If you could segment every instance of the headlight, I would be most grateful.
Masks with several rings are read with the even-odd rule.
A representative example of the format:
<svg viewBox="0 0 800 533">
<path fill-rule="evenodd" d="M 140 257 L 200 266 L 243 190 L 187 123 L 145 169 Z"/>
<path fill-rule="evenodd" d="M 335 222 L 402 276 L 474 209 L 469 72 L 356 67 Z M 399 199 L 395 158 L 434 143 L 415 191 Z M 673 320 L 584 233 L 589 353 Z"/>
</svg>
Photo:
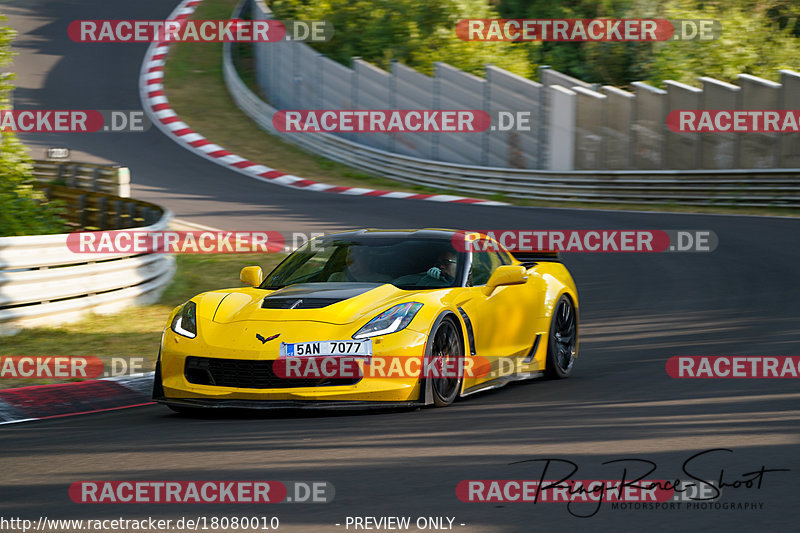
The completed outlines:
<svg viewBox="0 0 800 533">
<path fill-rule="evenodd" d="M 423 304 L 415 302 L 410 302 L 396 305 L 380 314 L 371 320 L 358 331 L 353 337 L 355 339 L 367 338 L 385 334 L 393 333 L 403 329 L 410 323 Z"/>
<path fill-rule="evenodd" d="M 183 307 L 175 316 L 171 324 L 171 329 L 176 333 L 185 337 L 191 338 L 195 338 L 197 334 L 196 315 L 196 304 L 192 301 L 188 301 Z"/>
</svg>

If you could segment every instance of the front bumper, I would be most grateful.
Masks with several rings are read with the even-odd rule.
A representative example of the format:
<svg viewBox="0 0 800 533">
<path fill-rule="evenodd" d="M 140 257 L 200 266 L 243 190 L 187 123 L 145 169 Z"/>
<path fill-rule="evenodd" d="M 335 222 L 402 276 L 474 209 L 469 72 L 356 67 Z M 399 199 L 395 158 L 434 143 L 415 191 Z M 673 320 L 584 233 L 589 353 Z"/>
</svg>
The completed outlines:
<svg viewBox="0 0 800 533">
<path fill-rule="evenodd" d="M 199 325 L 197 338 L 191 339 L 182 337 L 167 329 L 163 337 L 159 365 L 161 380 L 161 394 L 154 400 L 178 406 L 193 407 L 295 408 L 306 403 L 316 404 L 316 408 L 347 408 L 347 404 L 368 403 L 389 404 L 404 407 L 417 404 L 421 397 L 422 386 L 418 377 L 365 377 L 353 384 L 270 388 L 250 388 L 207 385 L 188 381 L 185 370 L 188 357 L 212 358 L 222 360 L 248 360 L 266 362 L 277 360 L 280 356 L 278 342 L 264 344 L 255 338 L 256 331 L 281 331 L 280 341 L 295 342 L 344 339 L 350 337 L 341 326 L 321 323 L 310 325 L 256 323 L 221 325 L 208 321 Z M 408 328 L 399 332 L 373 338 L 373 356 L 395 356 L 423 358 L 427 334 Z"/>
</svg>

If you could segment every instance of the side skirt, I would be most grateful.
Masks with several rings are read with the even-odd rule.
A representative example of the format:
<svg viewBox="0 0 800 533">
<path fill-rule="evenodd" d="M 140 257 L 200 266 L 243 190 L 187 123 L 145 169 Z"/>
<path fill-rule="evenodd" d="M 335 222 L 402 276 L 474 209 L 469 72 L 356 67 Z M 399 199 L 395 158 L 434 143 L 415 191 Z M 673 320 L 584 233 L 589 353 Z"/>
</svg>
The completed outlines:
<svg viewBox="0 0 800 533">
<path fill-rule="evenodd" d="M 499 388 L 513 382 L 531 380 L 543 377 L 545 372 L 530 372 L 532 373 L 516 374 L 508 376 L 503 376 L 487 382 L 476 385 L 462 392 L 461 396 L 462 398 L 476 393 Z"/>
</svg>

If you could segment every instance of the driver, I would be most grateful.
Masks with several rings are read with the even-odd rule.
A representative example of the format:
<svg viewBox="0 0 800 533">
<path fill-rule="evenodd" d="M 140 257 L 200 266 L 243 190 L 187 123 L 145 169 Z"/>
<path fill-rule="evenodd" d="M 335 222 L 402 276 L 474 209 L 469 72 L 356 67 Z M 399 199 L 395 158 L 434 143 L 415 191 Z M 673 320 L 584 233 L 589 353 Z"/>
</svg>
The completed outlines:
<svg viewBox="0 0 800 533">
<path fill-rule="evenodd" d="M 437 259 L 434 266 L 427 271 L 426 276 L 441 281 L 449 283 L 455 279 L 457 267 L 457 255 L 451 249 L 440 254 Z"/>
</svg>

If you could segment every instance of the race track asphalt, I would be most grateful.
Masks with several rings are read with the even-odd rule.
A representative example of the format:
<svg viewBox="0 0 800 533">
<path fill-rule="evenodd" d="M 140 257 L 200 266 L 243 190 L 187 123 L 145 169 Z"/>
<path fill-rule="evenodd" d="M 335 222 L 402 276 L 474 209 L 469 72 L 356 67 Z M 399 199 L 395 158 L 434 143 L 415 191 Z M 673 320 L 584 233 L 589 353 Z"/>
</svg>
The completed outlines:
<svg viewBox="0 0 800 533">
<path fill-rule="evenodd" d="M 69 146 L 75 159 L 118 162 L 131 168 L 134 195 L 170 207 L 179 218 L 219 228 L 291 231 L 328 231 L 358 227 L 439 227 L 543 229 L 597 228 L 714 230 L 720 242 L 713 254 L 570 254 L 565 259 L 579 287 L 581 300 L 581 352 L 572 377 L 562 382 L 538 380 L 471 397 L 447 409 L 337 414 L 288 413 L 205 420 L 180 417 L 159 406 L 6 426 L 0 429 L 0 517 L 117 518 L 276 515 L 288 531 L 345 531 L 346 516 L 452 516 L 459 531 L 569 531 L 578 527 L 601 531 L 749 530 L 786 531 L 796 528 L 800 515 L 796 492 L 800 474 L 800 391 L 796 380 L 674 380 L 665 373 L 665 361 L 673 355 L 797 355 L 800 326 L 798 275 L 800 221 L 794 219 L 506 207 L 486 207 L 355 197 L 300 191 L 258 182 L 222 168 L 183 149 L 154 128 L 142 134 L 23 135 L 36 151 L 48 146 Z M 73 19 L 157 19 L 166 17 L 176 2 L 169 0 L 30 0 L 0 4 L 20 34 L 17 43 L 15 107 L 50 109 L 139 109 L 137 79 L 145 45 L 73 43 L 65 33 Z M 509 463 L 536 458 L 562 458 L 579 464 L 579 479 L 618 479 L 621 466 L 600 464 L 613 459 L 646 458 L 659 465 L 651 479 L 689 479 L 680 469 L 688 457 L 713 447 L 733 450 L 712 454 L 697 470 L 706 479 L 734 480 L 763 466 L 792 470 L 766 474 L 761 488 L 725 489 L 721 502 L 762 502 L 759 510 L 701 509 L 615 510 L 607 503 L 592 518 L 576 518 L 560 503 L 462 503 L 454 496 L 457 482 L 467 479 L 538 479 L 542 466 Z M 326 480 L 336 487 L 335 501 L 327 504 L 235 505 L 81 505 L 71 502 L 66 489 L 77 480 Z M 588 507 L 572 507 L 576 514 L 588 513 Z"/>
</svg>

